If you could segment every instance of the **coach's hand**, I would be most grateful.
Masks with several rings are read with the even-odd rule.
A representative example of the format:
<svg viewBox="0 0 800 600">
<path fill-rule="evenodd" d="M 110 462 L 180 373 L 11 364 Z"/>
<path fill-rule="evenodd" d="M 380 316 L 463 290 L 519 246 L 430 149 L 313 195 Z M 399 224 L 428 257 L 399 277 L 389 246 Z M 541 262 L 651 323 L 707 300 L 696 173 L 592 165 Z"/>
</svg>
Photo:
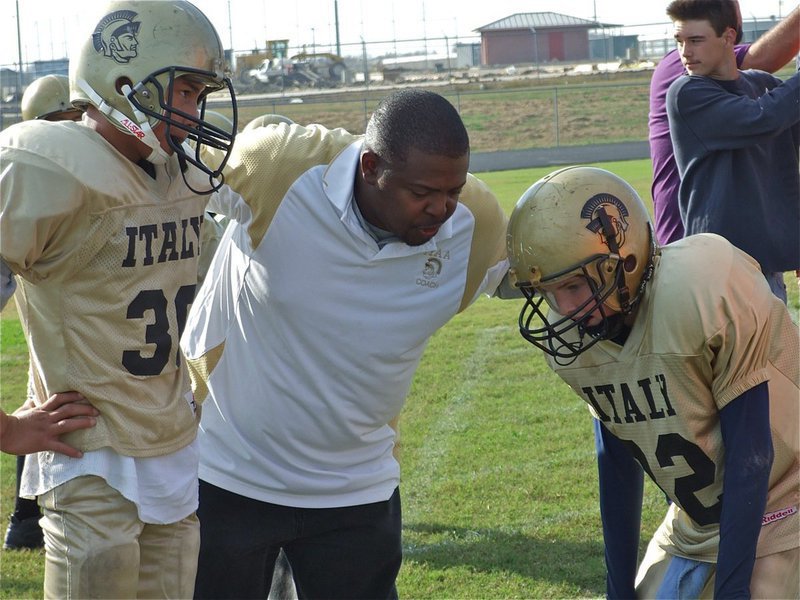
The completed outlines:
<svg viewBox="0 0 800 600">
<path fill-rule="evenodd" d="M 0 411 L 0 450 L 7 453 L 23 455 L 46 450 L 58 452 L 74 458 L 81 458 L 84 453 L 60 440 L 64 434 L 94 426 L 99 413 L 79 392 L 63 392 L 52 395 L 46 402 L 39 406 L 34 406 L 30 400 L 10 415 Z"/>
</svg>

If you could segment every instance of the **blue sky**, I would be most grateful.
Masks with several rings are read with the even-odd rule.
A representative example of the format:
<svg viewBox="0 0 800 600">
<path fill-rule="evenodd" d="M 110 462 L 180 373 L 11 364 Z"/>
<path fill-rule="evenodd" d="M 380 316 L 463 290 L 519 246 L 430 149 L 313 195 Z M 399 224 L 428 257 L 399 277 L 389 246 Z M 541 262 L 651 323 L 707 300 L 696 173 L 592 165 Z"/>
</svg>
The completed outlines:
<svg viewBox="0 0 800 600">
<path fill-rule="evenodd" d="M 226 47 L 230 45 L 231 33 L 235 50 L 243 50 L 264 45 L 264 40 L 289 38 L 291 45 L 313 45 L 325 51 L 334 47 L 336 36 L 334 8 L 338 8 L 340 43 L 352 48 L 363 39 L 368 42 L 415 38 L 432 38 L 465 39 L 475 35 L 474 29 L 514 13 L 549 11 L 590 19 L 597 15 L 598 20 L 630 26 L 648 23 L 664 23 L 660 30 L 670 30 L 664 11 L 667 1 L 641 0 L 626 3 L 615 0 L 459 0 L 324 0 L 195 0 L 195 4 L 208 15 L 217 28 Z M 19 7 L 23 62 L 64 57 L 68 53 L 70 33 L 93 27 L 86 19 L 105 3 L 98 0 L 82 0 L 78 3 L 55 0 L 6 0 L 0 3 L 0 64 L 15 64 L 18 56 L 16 7 Z M 785 16 L 797 3 L 778 0 L 739 0 L 744 19 Z"/>
</svg>

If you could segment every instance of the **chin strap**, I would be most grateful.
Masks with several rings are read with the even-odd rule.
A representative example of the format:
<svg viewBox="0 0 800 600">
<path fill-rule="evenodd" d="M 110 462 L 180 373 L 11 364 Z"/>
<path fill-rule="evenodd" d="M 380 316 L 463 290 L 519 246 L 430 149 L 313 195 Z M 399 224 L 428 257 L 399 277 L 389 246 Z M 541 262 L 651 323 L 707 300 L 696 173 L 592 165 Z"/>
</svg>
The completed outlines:
<svg viewBox="0 0 800 600">
<path fill-rule="evenodd" d="M 113 123 L 124 132 L 134 136 L 149 147 L 152 151 L 146 160 L 154 164 L 165 164 L 169 159 L 169 154 L 164 151 L 146 116 L 136 108 L 129 98 L 132 91 L 130 85 L 123 85 L 121 89 L 138 122 L 134 122 L 126 115 L 109 104 L 93 90 L 87 82 L 81 79 L 77 82 L 80 87 L 89 97 L 97 108 Z"/>
</svg>

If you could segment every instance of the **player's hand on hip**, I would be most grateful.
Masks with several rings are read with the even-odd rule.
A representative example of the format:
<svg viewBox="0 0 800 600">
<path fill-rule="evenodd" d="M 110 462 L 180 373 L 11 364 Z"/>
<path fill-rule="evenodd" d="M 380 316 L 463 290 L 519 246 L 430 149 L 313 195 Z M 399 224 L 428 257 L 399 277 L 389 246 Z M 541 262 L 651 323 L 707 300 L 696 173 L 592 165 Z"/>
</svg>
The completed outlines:
<svg viewBox="0 0 800 600">
<path fill-rule="evenodd" d="M 94 426 L 99 412 L 79 392 L 61 392 L 52 395 L 48 400 L 38 407 L 27 402 L 12 414 L 3 428 L 3 451 L 15 454 L 26 454 L 46 450 L 58 452 L 74 458 L 81 458 L 82 452 L 62 441 L 61 436 L 80 429 L 85 429 Z"/>
</svg>

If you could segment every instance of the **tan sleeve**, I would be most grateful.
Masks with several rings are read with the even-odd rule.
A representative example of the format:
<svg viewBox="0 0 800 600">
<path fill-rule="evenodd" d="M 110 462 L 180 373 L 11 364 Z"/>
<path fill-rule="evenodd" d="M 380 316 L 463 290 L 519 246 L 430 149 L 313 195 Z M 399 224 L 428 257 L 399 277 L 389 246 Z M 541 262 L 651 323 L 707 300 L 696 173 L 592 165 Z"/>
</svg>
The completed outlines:
<svg viewBox="0 0 800 600">
<path fill-rule="evenodd" d="M 464 310 L 475 298 L 482 288 L 488 272 L 506 259 L 506 232 L 508 219 L 494 195 L 484 182 L 469 174 L 467 182 L 459 200 L 473 215 L 475 220 L 465 290 L 459 310 Z"/>
<path fill-rule="evenodd" d="M 75 248 L 79 247 L 82 228 L 77 225 L 88 217 L 82 209 L 82 189 L 73 177 L 41 158 L 26 152 L 3 147 L 0 151 L 0 161 L 5 167 L 0 174 L 0 254 L 13 272 L 34 283 L 67 269 Z"/>
<path fill-rule="evenodd" d="M 260 128 L 240 133 L 225 172 L 225 181 L 244 198 L 252 211 L 253 217 L 249 225 L 248 232 L 253 248 L 257 247 L 267 230 L 282 200 L 293 183 L 310 168 L 331 162 L 335 156 L 357 138 L 341 129 L 332 130 L 316 125 L 305 127 L 294 124 Z"/>
<path fill-rule="evenodd" d="M 755 261 L 743 252 L 733 248 L 728 275 L 724 284 L 727 288 L 722 295 L 723 304 L 716 309 L 724 316 L 724 325 L 717 331 L 712 333 L 707 342 L 714 355 L 711 365 L 713 370 L 712 392 L 717 405 L 720 409 L 747 390 L 768 379 L 769 351 L 774 341 L 771 337 L 772 329 L 771 322 L 780 311 L 773 312 L 773 308 L 782 303 L 771 292 Z M 720 265 L 726 264 L 720 260 L 714 263 Z M 714 306 L 710 301 L 703 305 Z"/>
<path fill-rule="evenodd" d="M 207 383 L 211 373 L 218 363 L 224 350 L 224 343 L 211 349 L 203 355 L 196 358 L 192 358 L 186 357 L 188 370 L 191 380 L 192 391 L 197 404 L 201 406 L 208 395 L 208 388 Z"/>
</svg>

